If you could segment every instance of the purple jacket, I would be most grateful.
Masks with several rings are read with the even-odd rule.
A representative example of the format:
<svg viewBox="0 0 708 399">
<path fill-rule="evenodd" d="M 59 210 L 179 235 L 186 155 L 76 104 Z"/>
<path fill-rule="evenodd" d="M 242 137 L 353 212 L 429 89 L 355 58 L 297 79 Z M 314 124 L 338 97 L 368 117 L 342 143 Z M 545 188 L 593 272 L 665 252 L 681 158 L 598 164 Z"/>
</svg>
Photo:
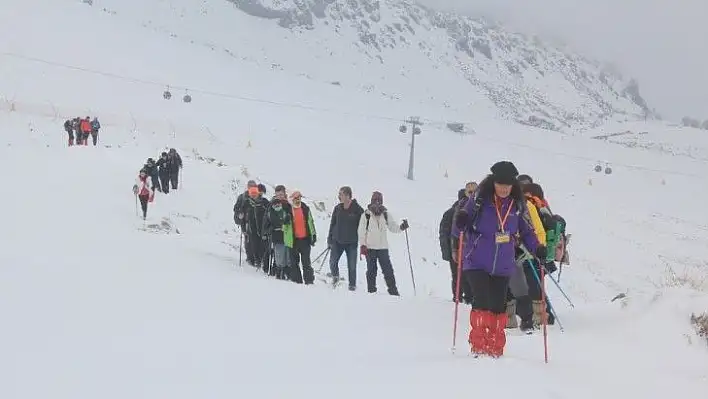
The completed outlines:
<svg viewBox="0 0 708 399">
<path fill-rule="evenodd" d="M 516 271 L 515 254 L 515 248 L 518 234 L 525 247 L 534 254 L 539 243 L 532 227 L 517 210 L 517 207 L 512 198 L 508 197 L 503 200 L 501 213 L 502 219 L 511 205 L 512 208 L 505 225 L 505 230 L 511 235 L 508 243 L 496 244 L 496 236 L 499 231 L 499 222 L 494 203 L 488 199 L 484 200 L 480 209 L 476 225 L 476 233 L 471 230 L 474 214 L 474 200 L 467 201 L 464 208 L 469 216 L 468 226 L 465 232 L 465 240 L 463 250 L 463 270 L 483 270 L 492 275 L 505 276 L 510 276 Z M 460 231 L 453 222 L 452 236 L 459 237 Z"/>
</svg>

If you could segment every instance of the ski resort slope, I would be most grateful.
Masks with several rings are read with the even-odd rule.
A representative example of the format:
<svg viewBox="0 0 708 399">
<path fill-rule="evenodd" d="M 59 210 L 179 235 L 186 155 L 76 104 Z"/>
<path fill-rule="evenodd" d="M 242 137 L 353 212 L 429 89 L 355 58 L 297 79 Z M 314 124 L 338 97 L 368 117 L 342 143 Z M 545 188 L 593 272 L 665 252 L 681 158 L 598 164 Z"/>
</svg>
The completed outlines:
<svg viewBox="0 0 708 399">
<path fill-rule="evenodd" d="M 2 201 L 6 211 L 0 229 L 0 301 L 4 324 L 0 332 L 0 396 L 4 398 L 177 398 L 278 397 L 327 398 L 335 392 L 338 397 L 465 397 L 472 391 L 501 398 L 517 397 L 523 386 L 530 398 L 694 395 L 706 388 L 705 349 L 689 343 L 686 315 L 697 304 L 708 305 L 705 297 L 682 289 L 670 290 L 655 298 L 637 299 L 625 303 L 586 305 L 575 311 L 561 313 L 566 333 L 550 328 L 550 364 L 544 366 L 542 336 L 509 336 L 506 358 L 497 361 L 467 357 L 465 339 L 468 309 L 462 306 L 456 355 L 450 352 L 452 303 L 431 298 L 406 296 L 401 298 L 335 290 L 319 283 L 310 288 L 269 279 L 247 266 L 238 267 L 238 252 L 221 242 L 234 242 L 236 234 L 228 234 L 231 199 L 221 192 L 228 174 L 185 157 L 184 188 L 166 197 L 158 194 L 145 223 L 136 217 L 131 189 L 135 161 L 144 149 L 75 147 L 70 149 L 27 144 L 24 150 L 17 141 L 30 140 L 26 135 L 1 151 L 0 166 L 7 171 L 4 184 L 14 192 Z M 398 277 L 404 287 L 408 286 L 403 262 L 398 261 Z M 4 119 L 3 127 L 21 131 Z"/>
<path fill-rule="evenodd" d="M 92 8 L 74 1 L 0 0 L 0 36 L 14 38 L 0 43 L 0 130 L 0 170 L 4 170 L 0 248 L 0 398 L 230 398 L 236 396 L 325 398 L 467 396 L 562 398 L 698 396 L 708 388 L 707 351 L 688 325 L 689 314 L 707 310 L 705 258 L 708 254 L 708 216 L 704 210 L 706 165 L 702 160 L 660 151 L 509 125 L 483 113 L 473 115 L 475 134 L 461 136 L 444 129 L 444 119 L 462 116 L 403 99 L 396 101 L 291 76 L 219 54 L 102 12 L 99 0 Z M 453 319 L 448 265 L 440 260 L 437 232 L 439 219 L 465 181 L 482 179 L 493 162 L 508 158 L 543 185 L 554 211 L 565 217 L 573 234 L 572 265 L 563 270 L 562 286 L 576 305 L 572 310 L 549 280 L 548 291 L 565 329 L 549 328 L 550 364 L 544 364 L 542 337 L 509 335 L 505 358 L 494 361 L 467 357 L 468 307 L 460 306 L 456 354 L 450 352 Z M 315 216 L 320 239 L 312 255 L 321 253 L 338 187 L 349 184 L 364 206 L 373 190 L 381 190 L 392 215 L 410 220 L 411 263 L 418 289 L 413 291 L 404 235 L 389 237 L 401 298 L 331 289 L 318 279 L 312 288 L 268 279 L 247 266 L 239 267 L 239 234 L 232 221 L 233 201 L 250 177 L 268 184 L 302 190 L 309 204 L 323 204 Z M 145 222 L 136 217 L 132 185 L 142 163 L 169 147 L 178 148 L 185 162 L 182 189 L 168 196 L 157 195 Z M 103 124 L 99 147 L 67 147 L 62 125 L 66 117 L 97 115 Z M 415 181 L 405 180 L 409 137 L 398 133 L 399 120 L 413 112 L 427 119 L 416 145 Z M 682 132 L 648 126 L 656 138 L 683 147 Z M 193 103 L 181 103 L 182 90 L 173 88 L 173 100 L 162 99 L 163 84 L 189 87 Z M 611 176 L 591 171 L 598 160 L 614 167 Z M 689 146 L 704 151 L 708 143 L 695 135 Z M 70 19 L 83 20 L 82 30 L 65 23 Z M 364 268 L 360 261 L 358 286 L 364 287 Z M 71 57 L 81 46 L 87 57 Z M 608 302 L 621 292 L 627 299 Z"/>
</svg>

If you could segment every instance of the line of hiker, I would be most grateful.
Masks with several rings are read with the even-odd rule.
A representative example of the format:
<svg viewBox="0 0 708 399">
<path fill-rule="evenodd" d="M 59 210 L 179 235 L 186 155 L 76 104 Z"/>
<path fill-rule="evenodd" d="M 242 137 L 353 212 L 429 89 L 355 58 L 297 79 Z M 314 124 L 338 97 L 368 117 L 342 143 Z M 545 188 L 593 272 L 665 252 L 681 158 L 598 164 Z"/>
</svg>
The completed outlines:
<svg viewBox="0 0 708 399">
<path fill-rule="evenodd" d="M 311 249 L 317 242 L 317 233 L 312 213 L 308 205 L 302 201 L 303 197 L 301 191 L 294 191 L 288 196 L 284 185 L 275 186 L 275 195 L 269 200 L 265 198 L 267 187 L 252 180 L 247 183 L 247 190 L 239 196 L 234 207 L 234 222 L 241 228 L 241 244 L 245 249 L 247 263 L 278 279 L 289 280 L 299 284 L 314 284 L 315 274 L 312 266 Z M 383 203 L 383 195 L 379 192 L 374 192 L 367 209 L 362 208 L 353 197 L 351 188 L 346 186 L 340 189 L 338 194 L 340 202 L 333 210 L 327 239 L 328 248 L 322 262 L 329 256 L 331 283 L 337 284 L 341 281 L 348 281 L 349 290 L 356 291 L 357 271 L 357 255 L 367 258 L 367 291 L 373 293 L 377 291 L 376 279 L 380 265 L 390 295 L 399 295 L 388 247 L 387 232 L 399 233 L 410 227 L 405 219 L 399 223 L 389 213 Z M 346 253 L 348 278 L 339 278 L 339 260 Z"/>
<path fill-rule="evenodd" d="M 162 152 L 160 157 L 156 163 L 153 158 L 148 158 L 144 166 L 140 169 L 139 174 L 133 187 L 133 192 L 140 204 L 143 221 L 147 216 L 148 204 L 154 202 L 154 195 L 155 191 L 165 194 L 169 193 L 170 189 L 177 190 L 179 186 L 179 177 L 183 167 L 183 163 L 180 155 L 174 148 L 170 148 L 168 152 Z"/>
<path fill-rule="evenodd" d="M 69 137 L 68 142 L 68 146 L 81 145 L 88 146 L 88 138 L 91 137 L 93 142 L 93 146 L 97 145 L 99 131 L 102 127 L 96 116 L 92 119 L 88 116 L 82 119 L 78 117 L 64 121 L 64 128 Z"/>
</svg>

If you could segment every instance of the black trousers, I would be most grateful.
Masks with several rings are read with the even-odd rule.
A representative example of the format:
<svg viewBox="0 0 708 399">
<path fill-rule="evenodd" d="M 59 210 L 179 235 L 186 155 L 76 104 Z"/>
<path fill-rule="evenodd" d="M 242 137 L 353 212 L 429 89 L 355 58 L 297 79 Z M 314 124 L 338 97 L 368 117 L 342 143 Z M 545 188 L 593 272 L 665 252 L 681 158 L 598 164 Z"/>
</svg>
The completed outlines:
<svg viewBox="0 0 708 399">
<path fill-rule="evenodd" d="M 141 207 L 143 214 L 143 218 L 146 218 L 147 211 L 148 207 L 149 197 L 148 195 L 143 195 L 145 196 L 140 196 L 138 197 L 141 205 Z"/>
<path fill-rule="evenodd" d="M 263 261 L 265 257 L 266 246 L 266 242 L 262 238 L 255 235 L 247 234 L 247 256 L 248 258 L 249 252 L 254 266 L 263 266 Z M 267 258 L 266 261 L 270 261 Z"/>
<path fill-rule="evenodd" d="M 377 278 L 377 262 L 381 266 L 381 270 L 388 289 L 388 294 L 397 296 L 399 295 L 397 287 L 394 273 L 388 249 L 369 249 L 366 259 L 367 263 L 367 270 L 366 275 L 368 292 L 372 293 L 377 292 L 376 280 Z"/>
<path fill-rule="evenodd" d="M 474 297 L 472 308 L 476 310 L 482 310 L 489 311 L 495 314 L 502 314 L 506 312 L 506 303 L 509 277 L 491 275 L 485 271 L 481 270 L 465 270 L 463 273 L 464 278 L 468 281 L 471 287 Z"/>
<path fill-rule="evenodd" d="M 461 276 L 460 287 L 460 295 L 459 302 L 471 303 L 473 297 L 472 294 L 472 290 L 468 280 Z M 449 262 L 451 270 L 451 285 L 452 289 L 453 301 L 455 298 L 458 273 L 458 264 L 454 260 L 450 260 Z"/>
<path fill-rule="evenodd" d="M 169 183 L 169 174 L 164 172 L 159 174 L 159 176 L 161 187 L 163 193 L 169 193 L 170 188 Z"/>
<path fill-rule="evenodd" d="M 179 169 L 174 171 L 170 171 L 169 178 L 171 184 L 171 188 L 175 191 L 178 187 L 179 173 Z"/>
<path fill-rule="evenodd" d="M 304 284 L 312 284 L 314 281 L 314 271 L 311 264 L 311 242 L 310 238 L 298 239 L 294 240 L 292 251 L 292 263 L 290 280 L 301 285 L 304 279 Z M 300 263 L 302 263 L 302 274 L 300 268 Z"/>
</svg>

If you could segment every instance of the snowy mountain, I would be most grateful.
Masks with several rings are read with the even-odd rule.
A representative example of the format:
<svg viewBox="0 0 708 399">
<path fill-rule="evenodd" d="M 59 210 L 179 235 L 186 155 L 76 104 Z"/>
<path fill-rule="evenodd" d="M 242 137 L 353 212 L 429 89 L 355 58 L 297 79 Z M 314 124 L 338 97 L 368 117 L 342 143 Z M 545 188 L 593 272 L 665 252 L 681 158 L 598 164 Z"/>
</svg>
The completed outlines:
<svg viewBox="0 0 708 399">
<path fill-rule="evenodd" d="M 643 118 L 653 113 L 640 94 L 637 82 L 580 55 L 554 47 L 538 39 L 510 32 L 503 27 L 463 16 L 438 12 L 408 1 L 394 0 L 291 0 L 230 0 L 238 10 L 254 17 L 273 20 L 272 30 L 277 24 L 288 35 L 296 37 L 301 48 L 296 54 L 306 54 L 318 60 L 318 68 L 309 68 L 291 60 L 291 54 L 282 54 L 278 47 L 269 47 L 265 51 L 268 57 L 284 68 L 319 78 L 398 98 L 403 94 L 396 92 L 395 87 L 411 85 L 418 87 L 420 101 L 429 101 L 430 106 L 452 107 L 462 111 L 491 102 L 503 116 L 521 123 L 553 130 L 566 130 L 597 125 L 606 120 Z M 366 66 L 366 73 L 350 81 L 338 73 L 350 63 Z M 482 94 L 484 100 L 472 103 L 454 101 L 472 91 Z M 451 75 L 457 78 L 454 85 L 446 85 L 451 79 L 439 79 L 436 75 Z M 433 75 L 428 78 L 423 73 L 428 71 Z M 394 84 L 385 84 L 392 79 L 397 80 Z M 437 91 L 427 86 L 439 86 Z"/>
<path fill-rule="evenodd" d="M 402 65 L 426 59 L 418 49 L 398 46 L 381 62 L 366 63 L 321 30 L 315 17 L 312 29 L 280 27 L 279 19 L 253 18 L 225 0 L 94 0 L 92 7 L 74 0 L 0 0 L 0 37 L 13 39 L 0 42 L 0 165 L 6 194 L 0 200 L 4 212 L 0 224 L 0 398 L 51 398 L 329 398 L 466 396 L 593 399 L 599 397 L 700 397 L 708 380 L 705 344 L 691 326 L 690 315 L 707 311 L 708 215 L 704 210 L 707 137 L 692 130 L 654 122 L 615 123 L 567 136 L 498 119 L 498 109 L 462 77 L 441 68 L 407 69 L 416 79 L 400 75 Z M 467 357 L 468 306 L 460 306 L 455 353 L 450 353 L 453 325 L 449 265 L 440 258 L 437 225 L 464 182 L 483 179 L 492 163 L 508 158 L 542 185 L 555 212 L 565 217 L 572 235 L 571 264 L 563 269 L 560 285 L 575 307 L 549 279 L 547 291 L 562 323 L 548 328 L 549 364 L 544 364 L 543 337 L 509 331 L 505 357 L 495 361 Z M 249 178 L 265 183 L 270 193 L 277 183 L 302 192 L 313 209 L 320 240 L 312 249 L 313 258 L 325 250 L 324 238 L 339 187 L 349 185 L 363 205 L 377 189 L 393 215 L 410 220 L 409 235 L 390 235 L 391 254 L 401 297 L 333 289 L 321 282 L 328 266 L 315 261 L 319 279 L 310 287 L 274 280 L 239 262 L 242 241 L 233 221 L 233 202 Z M 135 216 L 137 203 L 130 189 L 143 162 L 172 146 L 181 153 L 185 163 L 180 190 L 155 197 L 146 222 Z M 67 117 L 95 115 L 103 122 L 98 147 L 68 147 L 62 124 Z M 410 137 L 399 133 L 400 119 L 417 113 L 427 122 L 416 140 L 415 181 L 405 179 Z M 475 135 L 452 134 L 443 121 L 474 121 Z M 351 82 L 375 81 L 370 93 Z M 610 175 L 593 171 L 598 162 L 612 168 Z M 359 261 L 359 286 L 364 287 L 365 264 Z M 430 96 L 450 101 L 450 108 L 439 107 Z M 318 50 L 331 43 L 332 61 Z M 411 80 L 440 83 L 428 86 L 412 85 Z"/>
<path fill-rule="evenodd" d="M 489 109 L 501 116 L 521 123 L 552 130 L 569 131 L 598 126 L 606 121 L 644 119 L 654 115 L 641 95 L 637 81 L 622 76 L 614 69 L 567 50 L 550 45 L 537 38 L 514 33 L 501 26 L 463 16 L 438 12 L 408 1 L 394 0 L 288 0 L 230 0 L 234 10 L 225 9 L 217 2 L 202 2 L 201 6 L 179 7 L 166 0 L 146 6 L 146 11 L 134 16 L 121 2 L 98 0 L 92 3 L 118 18 L 133 18 L 136 22 L 177 39 L 187 40 L 269 68 L 383 97 L 392 102 L 400 102 L 403 97 L 416 100 L 430 114 L 430 108 L 448 110 L 448 117 L 474 123 L 476 114 Z M 221 31 L 232 28 L 248 27 L 237 34 L 215 38 L 195 27 L 202 21 Z"/>
</svg>

